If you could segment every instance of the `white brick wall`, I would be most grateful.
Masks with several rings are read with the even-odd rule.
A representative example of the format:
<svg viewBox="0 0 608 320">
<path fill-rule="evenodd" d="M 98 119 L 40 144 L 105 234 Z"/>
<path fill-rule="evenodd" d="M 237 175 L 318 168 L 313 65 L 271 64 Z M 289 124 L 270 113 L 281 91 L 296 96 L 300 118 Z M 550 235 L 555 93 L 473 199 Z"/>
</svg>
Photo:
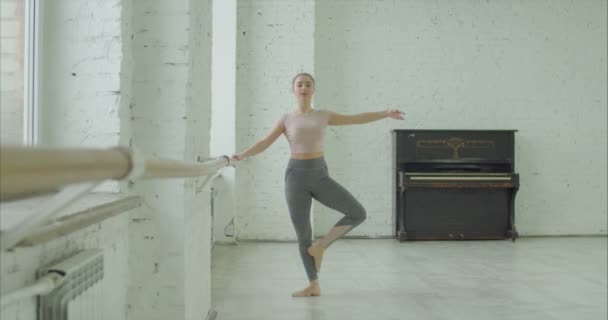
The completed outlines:
<svg viewBox="0 0 608 320">
<path fill-rule="evenodd" d="M 122 0 L 76 2 L 69 0 L 59 0 L 51 2 L 41 1 L 41 13 L 40 74 L 41 78 L 39 104 L 40 116 L 39 140 L 41 144 L 71 146 L 115 146 L 119 141 L 120 128 L 119 111 L 121 92 L 120 78 L 122 54 L 121 14 Z"/>
<path fill-rule="evenodd" d="M 122 4 L 128 2 L 123 0 L 75 2 L 70 0 L 60 0 L 51 2 L 43 1 L 38 4 L 40 9 L 39 73 L 38 140 L 39 144 L 52 146 L 89 147 L 109 147 L 119 145 L 120 138 L 121 74 L 122 58 Z M 96 189 L 97 191 L 116 192 L 118 188 L 115 183 L 107 183 Z"/>
<path fill-rule="evenodd" d="M 0 3 L 0 141 L 3 145 L 12 144 L 22 144 L 23 140 L 23 80 L 24 28 L 24 13 L 23 0 L 2 0 Z"/>
<path fill-rule="evenodd" d="M 265 135 L 282 112 L 293 108 L 293 99 L 289 92 L 290 77 L 303 65 L 306 70 L 313 70 L 310 60 L 314 57 L 314 69 L 317 81 L 316 106 L 343 113 L 353 113 L 399 107 L 408 114 L 405 122 L 385 121 L 359 126 L 330 128 L 327 135 L 326 156 L 332 175 L 362 201 L 370 218 L 351 235 L 390 236 L 394 229 L 391 210 L 391 165 L 390 130 L 397 128 L 519 129 L 516 139 L 517 167 L 522 183 L 516 202 L 516 222 L 521 234 L 606 234 L 606 111 L 606 2 L 597 0 L 574 4 L 568 1 L 512 2 L 444 1 L 438 2 L 353 0 L 349 1 L 320 1 L 298 5 L 284 1 L 239 2 L 237 50 L 237 149 L 247 147 Z M 242 165 L 237 171 L 237 186 L 239 238 L 293 239 L 293 234 L 283 197 L 283 171 L 289 150 L 282 137 L 270 150 Z M 315 234 L 323 234 L 340 216 L 320 206 L 314 210 Z"/>
<path fill-rule="evenodd" d="M 237 38 L 236 149 L 241 151 L 265 136 L 282 114 L 295 108 L 293 96 L 291 92 L 291 79 L 297 73 L 303 71 L 312 72 L 314 51 L 314 1 L 285 1 L 277 0 L 256 2 L 242 1 L 237 2 Z M 289 153 L 286 141 L 281 137 L 269 150 L 240 164 L 236 172 L 237 236 L 244 239 L 294 239 L 293 231 L 284 198 L 283 183 L 284 172 Z"/>
<path fill-rule="evenodd" d="M 389 130 L 393 128 L 427 128 L 516 129 L 516 169 L 521 175 L 521 188 L 517 197 L 516 222 L 521 234 L 606 234 L 606 39 L 606 1 L 588 1 L 575 4 L 567 1 L 515 2 L 481 2 L 475 1 L 430 3 L 410 1 L 353 1 L 346 5 L 342 2 L 318 2 L 317 7 L 317 58 L 315 67 L 321 88 L 317 96 L 317 103 L 332 106 L 337 111 L 346 113 L 396 106 L 405 110 L 408 118 L 403 125 L 387 121 L 357 128 L 337 129 L 330 136 L 328 158 L 335 167 L 344 164 L 344 168 L 335 175 L 361 197 L 369 212 L 370 219 L 358 230 L 358 234 L 389 235 L 390 171 Z"/>
</svg>

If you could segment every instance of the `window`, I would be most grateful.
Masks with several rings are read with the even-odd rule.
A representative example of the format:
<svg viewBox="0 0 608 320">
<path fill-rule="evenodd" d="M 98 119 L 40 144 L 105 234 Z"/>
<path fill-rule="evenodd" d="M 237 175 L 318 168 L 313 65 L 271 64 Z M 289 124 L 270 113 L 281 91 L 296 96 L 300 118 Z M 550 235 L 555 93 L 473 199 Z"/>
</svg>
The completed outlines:
<svg viewBox="0 0 608 320">
<path fill-rule="evenodd" d="M 30 144 L 34 143 L 35 131 L 35 117 L 36 67 L 35 63 L 36 59 L 37 19 L 36 0 L 1 0 L 0 5 L 0 140 L 2 145 L 11 145 Z"/>
</svg>

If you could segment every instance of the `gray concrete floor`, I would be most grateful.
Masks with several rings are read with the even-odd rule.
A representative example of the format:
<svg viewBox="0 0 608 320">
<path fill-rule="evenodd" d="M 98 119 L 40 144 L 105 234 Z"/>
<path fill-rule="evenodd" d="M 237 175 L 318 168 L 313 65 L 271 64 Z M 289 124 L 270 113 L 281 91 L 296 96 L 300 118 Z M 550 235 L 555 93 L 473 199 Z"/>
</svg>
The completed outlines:
<svg viewBox="0 0 608 320">
<path fill-rule="evenodd" d="M 212 306 L 218 313 L 217 320 L 258 319 L 270 320 L 337 319 L 436 319 L 457 320 L 462 319 L 607 320 L 607 263 L 608 237 L 558 238 L 519 238 L 514 244 L 510 241 L 440 241 L 399 243 L 395 240 L 338 240 L 326 253 L 320 278 L 322 296 L 312 298 L 291 298 L 291 292 L 304 287 L 307 282 L 295 243 L 241 243 L 237 245 L 215 245 L 212 254 Z"/>
</svg>

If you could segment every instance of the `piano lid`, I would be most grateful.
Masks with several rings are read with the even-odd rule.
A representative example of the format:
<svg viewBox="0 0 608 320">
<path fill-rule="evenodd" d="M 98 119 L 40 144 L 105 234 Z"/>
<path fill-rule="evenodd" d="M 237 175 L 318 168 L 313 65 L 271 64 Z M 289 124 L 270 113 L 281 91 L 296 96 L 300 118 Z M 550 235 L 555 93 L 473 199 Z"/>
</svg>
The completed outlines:
<svg viewBox="0 0 608 320">
<path fill-rule="evenodd" d="M 442 163 L 451 165 L 455 170 L 458 165 L 464 167 L 471 165 L 480 167 L 484 166 L 490 171 L 493 167 L 500 171 L 505 171 L 500 164 L 508 164 L 508 170 L 513 170 L 514 150 L 514 130 L 395 130 L 394 133 L 397 146 L 397 160 L 400 164 L 405 163 L 414 163 L 430 165 L 434 163 L 434 168 L 441 169 L 437 164 Z"/>
</svg>

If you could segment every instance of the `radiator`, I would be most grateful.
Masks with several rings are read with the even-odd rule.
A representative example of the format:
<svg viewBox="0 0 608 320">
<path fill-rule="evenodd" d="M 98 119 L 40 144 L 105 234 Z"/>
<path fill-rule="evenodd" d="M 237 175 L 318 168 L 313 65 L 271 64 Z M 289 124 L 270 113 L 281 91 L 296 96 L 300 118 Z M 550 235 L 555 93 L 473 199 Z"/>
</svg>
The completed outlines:
<svg viewBox="0 0 608 320">
<path fill-rule="evenodd" d="M 39 298 L 39 319 L 44 320 L 76 320 L 85 319 L 90 320 L 103 319 L 103 290 L 101 281 L 103 277 L 104 266 L 103 265 L 103 253 L 101 249 L 91 249 L 80 252 L 65 260 L 48 267 L 43 268 L 38 271 L 38 276 L 41 277 L 51 273 L 58 273 L 64 277 L 62 284 L 49 293 Z"/>
</svg>

